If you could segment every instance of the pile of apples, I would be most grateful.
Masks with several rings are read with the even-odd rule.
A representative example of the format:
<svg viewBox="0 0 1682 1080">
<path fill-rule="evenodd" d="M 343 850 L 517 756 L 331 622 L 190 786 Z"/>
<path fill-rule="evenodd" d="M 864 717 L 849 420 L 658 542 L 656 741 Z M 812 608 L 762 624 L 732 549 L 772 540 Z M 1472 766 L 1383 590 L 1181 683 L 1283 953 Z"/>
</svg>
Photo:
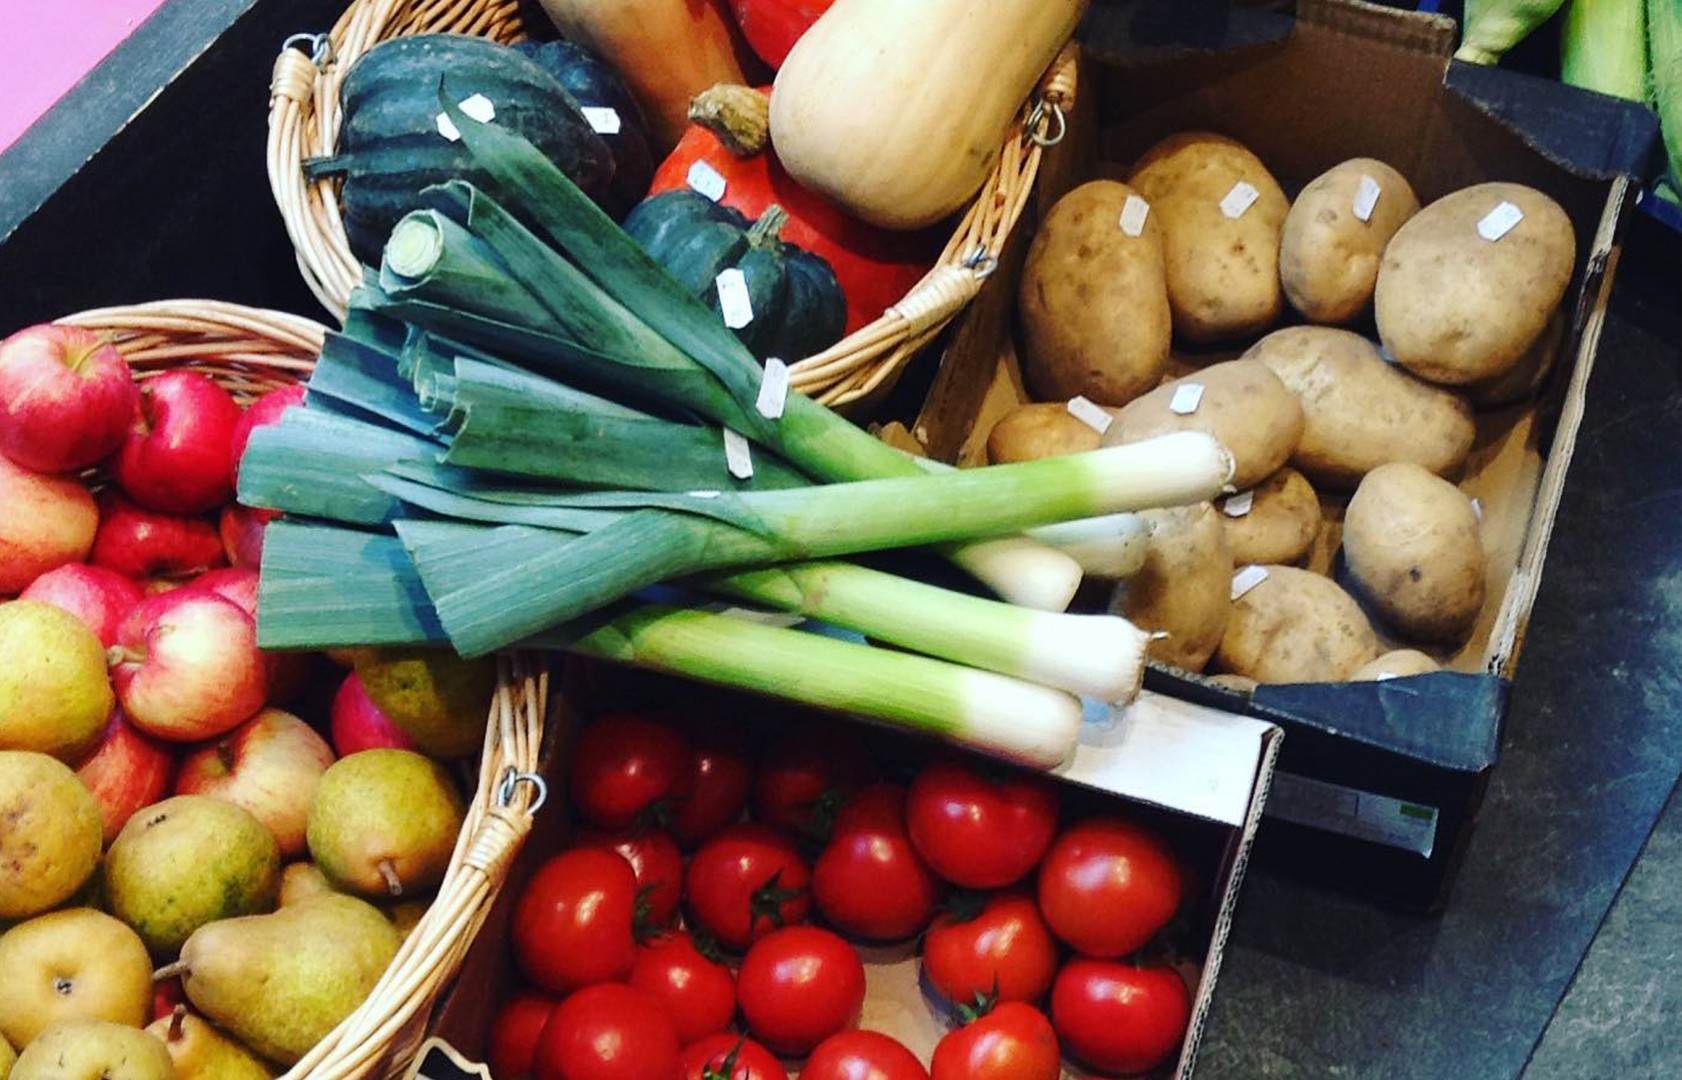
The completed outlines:
<svg viewBox="0 0 1682 1080">
<path fill-rule="evenodd" d="M 442 875 L 465 813 L 457 782 L 365 689 L 363 679 L 314 655 L 266 653 L 256 645 L 258 565 L 268 513 L 235 502 L 237 462 L 253 429 L 304 403 L 301 385 L 276 389 L 244 407 L 209 375 L 181 367 L 136 379 L 120 353 L 103 337 L 79 328 L 40 324 L 0 341 L 0 931 L 0 1077 L 68 1076 L 46 1063 L 62 1058 L 112 1080 L 273 1075 L 364 999 Z M 327 958 L 289 980 L 278 969 L 315 947 Z M 340 681 L 330 701 L 319 692 L 318 672 Z M 482 732 L 484 699 L 461 722 Z M 386 660 L 365 652 L 370 680 Z M 240 993 L 269 979 L 262 1001 Z M 152 984 L 159 965 L 179 976 Z"/>
</svg>

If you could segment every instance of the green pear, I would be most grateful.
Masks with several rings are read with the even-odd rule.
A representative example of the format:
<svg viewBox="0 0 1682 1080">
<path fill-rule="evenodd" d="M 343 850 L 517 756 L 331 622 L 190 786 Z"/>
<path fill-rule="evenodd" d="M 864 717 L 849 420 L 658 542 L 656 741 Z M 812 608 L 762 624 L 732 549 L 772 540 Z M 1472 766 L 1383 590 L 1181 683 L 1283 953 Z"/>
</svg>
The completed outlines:
<svg viewBox="0 0 1682 1080">
<path fill-rule="evenodd" d="M 466 660 L 447 649 L 418 647 L 372 649 L 356 653 L 355 669 L 370 700 L 412 739 L 418 749 L 435 758 L 449 760 L 477 753 L 483 745 L 490 705 L 497 682 L 495 660 L 491 657 Z"/>
<path fill-rule="evenodd" d="M 0 1037 L 0 1080 L 8 1080 L 17 1057 L 16 1052 L 6 1038 Z"/>
<path fill-rule="evenodd" d="M 179 973 L 188 999 L 200 1012 L 268 1060 L 290 1067 L 365 1000 L 397 952 L 400 937 L 386 916 L 371 904 L 343 894 L 326 893 L 300 901 L 273 913 L 218 921 L 195 931 L 182 948 L 180 961 L 158 973 L 164 977 Z"/>
<path fill-rule="evenodd" d="M 195 930 L 213 921 L 273 910 L 279 886 L 279 851 L 272 832 L 248 810 L 212 796 L 187 795 L 167 799 L 132 815 L 106 853 L 105 872 L 107 899 L 112 913 L 134 928 L 156 957 L 172 956 Z"/>
<path fill-rule="evenodd" d="M 312 858 L 334 887 L 366 897 L 409 896 L 436 888 L 446 870 L 465 816 L 464 803 L 448 773 L 439 763 L 412 751 L 374 748 L 335 761 L 320 779 L 305 834 Z"/>
<path fill-rule="evenodd" d="M 170 1016 L 160 1018 L 147 1027 L 146 1031 L 163 1042 L 173 1062 L 179 1080 L 273 1080 L 274 1072 L 246 1048 L 179 1004 Z"/>
<path fill-rule="evenodd" d="M 12 1069 L 10 1080 L 178 1080 L 168 1052 L 161 1041 L 139 1028 L 100 1020 L 79 1019 L 60 1021 L 45 1030 L 22 1051 Z"/>
<path fill-rule="evenodd" d="M 276 907 L 287 907 L 307 898 L 324 893 L 337 891 L 315 863 L 310 861 L 301 861 L 288 864 L 283 868 Z"/>
<path fill-rule="evenodd" d="M 0 750 L 0 919 L 23 919 L 60 905 L 85 885 L 98 863 L 103 839 L 103 825 L 99 804 L 85 784 L 62 761 L 41 752 Z M 10 665 L 0 662 L 0 671 Z"/>
<path fill-rule="evenodd" d="M 70 1019 L 100 1019 L 138 1027 L 148 1019 L 153 999 L 152 964 L 146 948 L 134 931 L 115 918 L 87 907 L 49 912 L 22 923 L 0 936 L 0 985 L 7 989 L 0 997 L 0 1036 L 18 1046 L 27 1046 L 42 1030 L 57 1022 Z"/>
<path fill-rule="evenodd" d="M 57 606 L 30 598 L 0 604 L 0 655 L 7 659 L 0 667 L 0 749 L 39 751 L 76 766 L 99 744 L 115 701 L 107 673 L 106 652 L 99 639 L 80 618 Z"/>
</svg>

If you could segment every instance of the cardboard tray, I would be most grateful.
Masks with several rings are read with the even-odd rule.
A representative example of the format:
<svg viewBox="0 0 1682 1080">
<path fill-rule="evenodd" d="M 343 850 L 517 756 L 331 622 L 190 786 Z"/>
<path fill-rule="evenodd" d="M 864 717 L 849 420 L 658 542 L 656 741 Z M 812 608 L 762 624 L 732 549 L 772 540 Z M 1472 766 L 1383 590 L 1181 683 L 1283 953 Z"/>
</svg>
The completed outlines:
<svg viewBox="0 0 1682 1080">
<path fill-rule="evenodd" d="M 1455 37 L 1452 20 L 1339 0 L 1309 0 L 1282 32 L 1274 20 L 1233 48 L 1140 48 L 1130 43 L 1131 21 L 1098 9 L 1084 28 L 1083 94 L 1067 140 L 1047 160 L 1031 217 L 1001 255 L 999 271 L 953 333 L 910 434 L 931 457 L 964 463 L 980 462 L 992 421 L 1026 397 L 1013 351 L 1015 285 L 1038 217 L 1066 190 L 1094 176 L 1125 176 L 1126 166 L 1158 139 L 1182 129 L 1209 129 L 1237 137 L 1265 161 L 1289 194 L 1330 166 L 1357 155 L 1386 159 L 1410 178 L 1423 203 L 1470 184 L 1496 179 L 1527 183 L 1553 196 L 1577 226 L 1578 266 L 1562 309 L 1568 321 L 1558 361 L 1540 397 L 1524 405 L 1479 415 L 1477 439 L 1460 486 L 1482 505 L 1488 598 L 1468 644 L 1444 659 L 1447 672 L 1379 683 L 1265 686 L 1245 698 L 1189 673 L 1154 665 L 1146 685 L 1189 701 L 1278 722 L 1290 733 L 1258 853 L 1304 875 L 1412 908 L 1441 908 L 1498 753 L 1508 694 L 1576 439 L 1633 184 L 1619 168 L 1634 170 L 1652 136 L 1640 108 L 1599 98 L 1601 125 L 1577 131 L 1577 144 L 1548 127 L 1542 139 L 1512 125 L 1525 116 L 1511 92 L 1478 73 L 1465 93 L 1448 58 Z M 1324 492 L 1329 528 L 1315 562 L 1326 569 L 1335 555 L 1341 506 Z M 1246 343 L 1198 363 L 1236 356 Z"/>
<path fill-rule="evenodd" d="M 1192 1021 L 1176 1061 L 1149 1074 L 1154 1079 L 1190 1077 L 1214 990 L 1235 906 L 1282 738 L 1278 726 L 1146 691 L 1134 705 L 1118 710 L 1091 705 L 1076 754 L 1056 773 L 1064 781 L 1064 817 L 1112 809 L 1159 829 L 1193 869 L 1182 918 L 1189 918 L 1194 945 L 1185 970 L 1195 986 Z M 507 941 L 509 916 L 525 878 L 545 859 L 565 847 L 570 831 L 564 784 L 565 747 L 581 719 L 607 708 L 646 703 L 729 709 L 748 724 L 751 738 L 794 715 L 787 705 L 634 671 L 569 659 L 549 716 L 556 727 L 545 772 L 550 796 L 490 918 L 469 951 L 456 984 L 441 1005 L 434 1031 L 438 1043 L 418 1059 L 416 1075 L 441 1080 L 476 1074 L 473 1063 L 483 1060 L 489 1022 L 514 983 Z M 947 1025 L 920 984 L 916 941 L 894 946 L 860 948 L 866 963 L 868 989 L 860 1026 L 893 1034 L 927 1062 Z M 942 748 L 941 744 L 872 725 L 860 730 L 880 760 L 909 766 Z"/>
</svg>

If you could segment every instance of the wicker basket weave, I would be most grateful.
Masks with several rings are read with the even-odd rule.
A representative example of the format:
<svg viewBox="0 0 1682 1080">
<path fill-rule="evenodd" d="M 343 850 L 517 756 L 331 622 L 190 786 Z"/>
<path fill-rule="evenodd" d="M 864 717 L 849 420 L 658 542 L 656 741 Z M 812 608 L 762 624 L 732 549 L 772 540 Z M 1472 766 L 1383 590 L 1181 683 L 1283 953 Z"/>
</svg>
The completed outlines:
<svg viewBox="0 0 1682 1080">
<path fill-rule="evenodd" d="M 525 37 L 518 0 L 355 0 L 330 32 L 320 35 L 301 34 L 288 41 L 275 65 L 271 87 L 267 167 L 272 191 L 296 250 L 298 264 L 308 285 L 326 308 L 342 319 L 352 290 L 361 282 L 361 271 L 350 251 L 337 203 L 338 181 L 305 179 L 303 160 L 334 154 L 340 125 L 339 91 L 348 68 L 370 48 L 387 38 L 422 32 L 465 32 L 509 43 Z M 1045 149 L 1063 137 L 1063 114 L 1072 105 L 1076 88 L 1076 51 L 1072 44 L 1057 58 L 1007 134 L 993 170 L 934 267 L 897 305 L 827 350 L 790 365 L 792 386 L 828 405 L 846 405 L 888 389 L 907 361 L 976 295 L 1028 199 Z"/>
<path fill-rule="evenodd" d="M 536 775 L 548 698 L 548 676 L 540 662 L 518 655 L 501 657 L 475 791 L 443 882 L 427 911 L 407 938 L 367 1000 L 282 1079 L 292 1080 L 350 1080 L 401 1075 L 423 1038 L 433 1005 L 455 973 L 505 879 L 509 863 L 528 832 L 545 790 Z M 244 403 L 267 390 L 308 377 L 323 342 L 324 327 L 298 316 L 213 301 L 168 301 L 83 312 L 56 321 L 106 334 L 141 379 L 184 365 L 211 375 Z"/>
</svg>

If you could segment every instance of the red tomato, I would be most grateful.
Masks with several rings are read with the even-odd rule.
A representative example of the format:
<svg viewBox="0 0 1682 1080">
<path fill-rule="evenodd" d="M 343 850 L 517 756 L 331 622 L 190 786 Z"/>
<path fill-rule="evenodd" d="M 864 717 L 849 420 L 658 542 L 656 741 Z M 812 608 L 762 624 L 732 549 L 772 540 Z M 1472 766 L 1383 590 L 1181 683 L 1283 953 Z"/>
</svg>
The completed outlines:
<svg viewBox="0 0 1682 1080">
<path fill-rule="evenodd" d="M 645 992 L 620 983 L 602 983 L 579 990 L 557 1006 L 543 1030 L 536 1051 L 536 1080 L 677 1080 L 680 1074 L 679 1046 L 674 1027 L 660 1004 Z"/>
<path fill-rule="evenodd" d="M 798 39 L 830 7 L 834 0 L 731 0 L 731 8 L 747 42 L 758 56 L 773 68 L 780 66 Z"/>
<path fill-rule="evenodd" d="M 815 904 L 824 917 L 842 931 L 872 940 L 891 941 L 912 937 L 928 925 L 943 893 L 942 884 L 916 852 L 905 829 L 903 786 L 883 783 L 864 789 L 845 805 L 837 816 L 832 839 L 814 865 L 812 887 Z"/>
<path fill-rule="evenodd" d="M 691 858 L 685 879 L 685 893 L 693 920 L 728 949 L 741 950 L 774 929 L 804 920 L 810 911 L 810 870 L 792 840 L 770 827 L 752 822 L 730 827 L 709 839 Z"/>
<path fill-rule="evenodd" d="M 746 737 L 740 726 L 727 718 L 715 715 L 704 715 L 678 724 L 693 750 L 693 771 L 689 794 L 672 808 L 668 817 L 668 827 L 679 842 L 688 848 L 739 820 L 746 806 L 753 779 L 753 772 Z"/>
<path fill-rule="evenodd" d="M 926 935 L 923 947 L 923 968 L 931 984 L 951 1002 L 966 1005 L 980 996 L 996 996 L 1001 1001 L 1033 1002 L 1041 998 L 1051 986 L 1057 970 L 1058 947 L 1031 897 L 1020 893 L 1001 893 L 989 897 L 974 916 L 946 912 L 937 918 Z"/>
<path fill-rule="evenodd" d="M 1052 991 L 1050 1016 L 1066 1051 L 1099 1070 L 1128 1074 L 1143 1072 L 1168 1059 L 1181 1044 L 1190 1019 L 1191 997 L 1181 976 L 1169 966 L 1139 967 L 1108 961 L 1076 959 L 1067 963 L 1059 974 Z"/>
<path fill-rule="evenodd" d="M 929 1080 L 929 1073 L 913 1053 L 900 1042 L 882 1033 L 865 1030 L 842 1031 L 826 1039 L 815 1048 L 800 1073 L 801 1080 Z"/>
<path fill-rule="evenodd" d="M 861 742 L 852 733 L 832 723 L 812 723 L 790 729 L 775 741 L 758 767 L 753 793 L 754 813 L 759 821 L 803 837 L 827 838 L 835 814 L 850 795 L 874 779 L 875 769 Z"/>
<path fill-rule="evenodd" d="M 737 994 L 748 1029 L 770 1048 L 785 1055 L 806 1054 L 825 1039 L 855 1024 L 866 994 L 863 964 L 854 949 L 834 932 L 815 927 L 797 925 L 769 933 L 749 949 L 738 972 Z"/>
<path fill-rule="evenodd" d="M 976 889 L 1002 888 L 1023 878 L 1039 863 L 1056 831 L 1059 801 L 1055 787 L 1043 778 L 955 759 L 945 759 L 928 764 L 914 779 L 907 793 L 907 828 L 915 847 L 936 873 L 956 885 Z"/>
<path fill-rule="evenodd" d="M 639 929 L 668 927 L 675 923 L 681 902 L 684 870 L 682 854 L 670 834 L 658 828 L 641 828 L 611 832 L 586 828 L 579 833 L 578 846 L 615 851 L 631 865 L 636 878 Z"/>
<path fill-rule="evenodd" d="M 586 847 L 563 852 L 538 867 L 516 903 L 510 937 L 516 960 L 532 982 L 549 991 L 564 993 L 593 983 L 622 980 L 630 973 L 636 954 L 632 923 L 638 883 L 628 861 L 613 852 Z"/>
<path fill-rule="evenodd" d="M 683 738 L 674 728 L 648 717 L 629 713 L 608 713 L 597 718 L 580 732 L 573 754 L 568 784 L 578 809 L 590 822 L 607 829 L 627 828 L 660 803 L 674 803 L 687 794 L 692 777 L 692 752 Z"/>
<path fill-rule="evenodd" d="M 646 991 L 663 1002 L 675 1026 L 680 1043 L 688 1044 L 704 1036 L 725 1031 L 734 1017 L 736 1005 L 734 980 L 728 967 L 719 960 L 707 956 L 698 950 L 690 934 L 680 930 L 655 937 L 639 947 L 629 980 L 631 985 Z"/>
<path fill-rule="evenodd" d="M 1173 854 L 1161 837 L 1137 824 L 1114 818 L 1100 818 L 1081 822 L 1059 835 L 1041 867 L 1038 894 L 1040 908 L 1053 932 L 1083 956 L 1111 960 L 1139 949 L 1171 920 L 1182 899 L 1182 879 Z"/>
<path fill-rule="evenodd" d="M 499 1009 L 492 1021 L 488 1039 L 487 1064 L 495 1077 L 525 1077 L 533 1074 L 536 1049 L 542 1030 L 560 999 L 540 993 L 524 991 L 517 993 Z"/>
<path fill-rule="evenodd" d="M 968 1024 L 945 1035 L 936 1046 L 931 1065 L 931 1080 L 1058 1080 L 1061 1074 L 1060 1050 L 1056 1034 L 1049 1019 L 1035 1007 L 1018 1002 L 1005 1002 Z"/>
<path fill-rule="evenodd" d="M 747 1037 L 726 1033 L 706 1037 L 684 1048 L 681 1054 L 684 1080 L 788 1080 L 787 1074 L 779 1060 L 760 1044 Z"/>
</svg>

